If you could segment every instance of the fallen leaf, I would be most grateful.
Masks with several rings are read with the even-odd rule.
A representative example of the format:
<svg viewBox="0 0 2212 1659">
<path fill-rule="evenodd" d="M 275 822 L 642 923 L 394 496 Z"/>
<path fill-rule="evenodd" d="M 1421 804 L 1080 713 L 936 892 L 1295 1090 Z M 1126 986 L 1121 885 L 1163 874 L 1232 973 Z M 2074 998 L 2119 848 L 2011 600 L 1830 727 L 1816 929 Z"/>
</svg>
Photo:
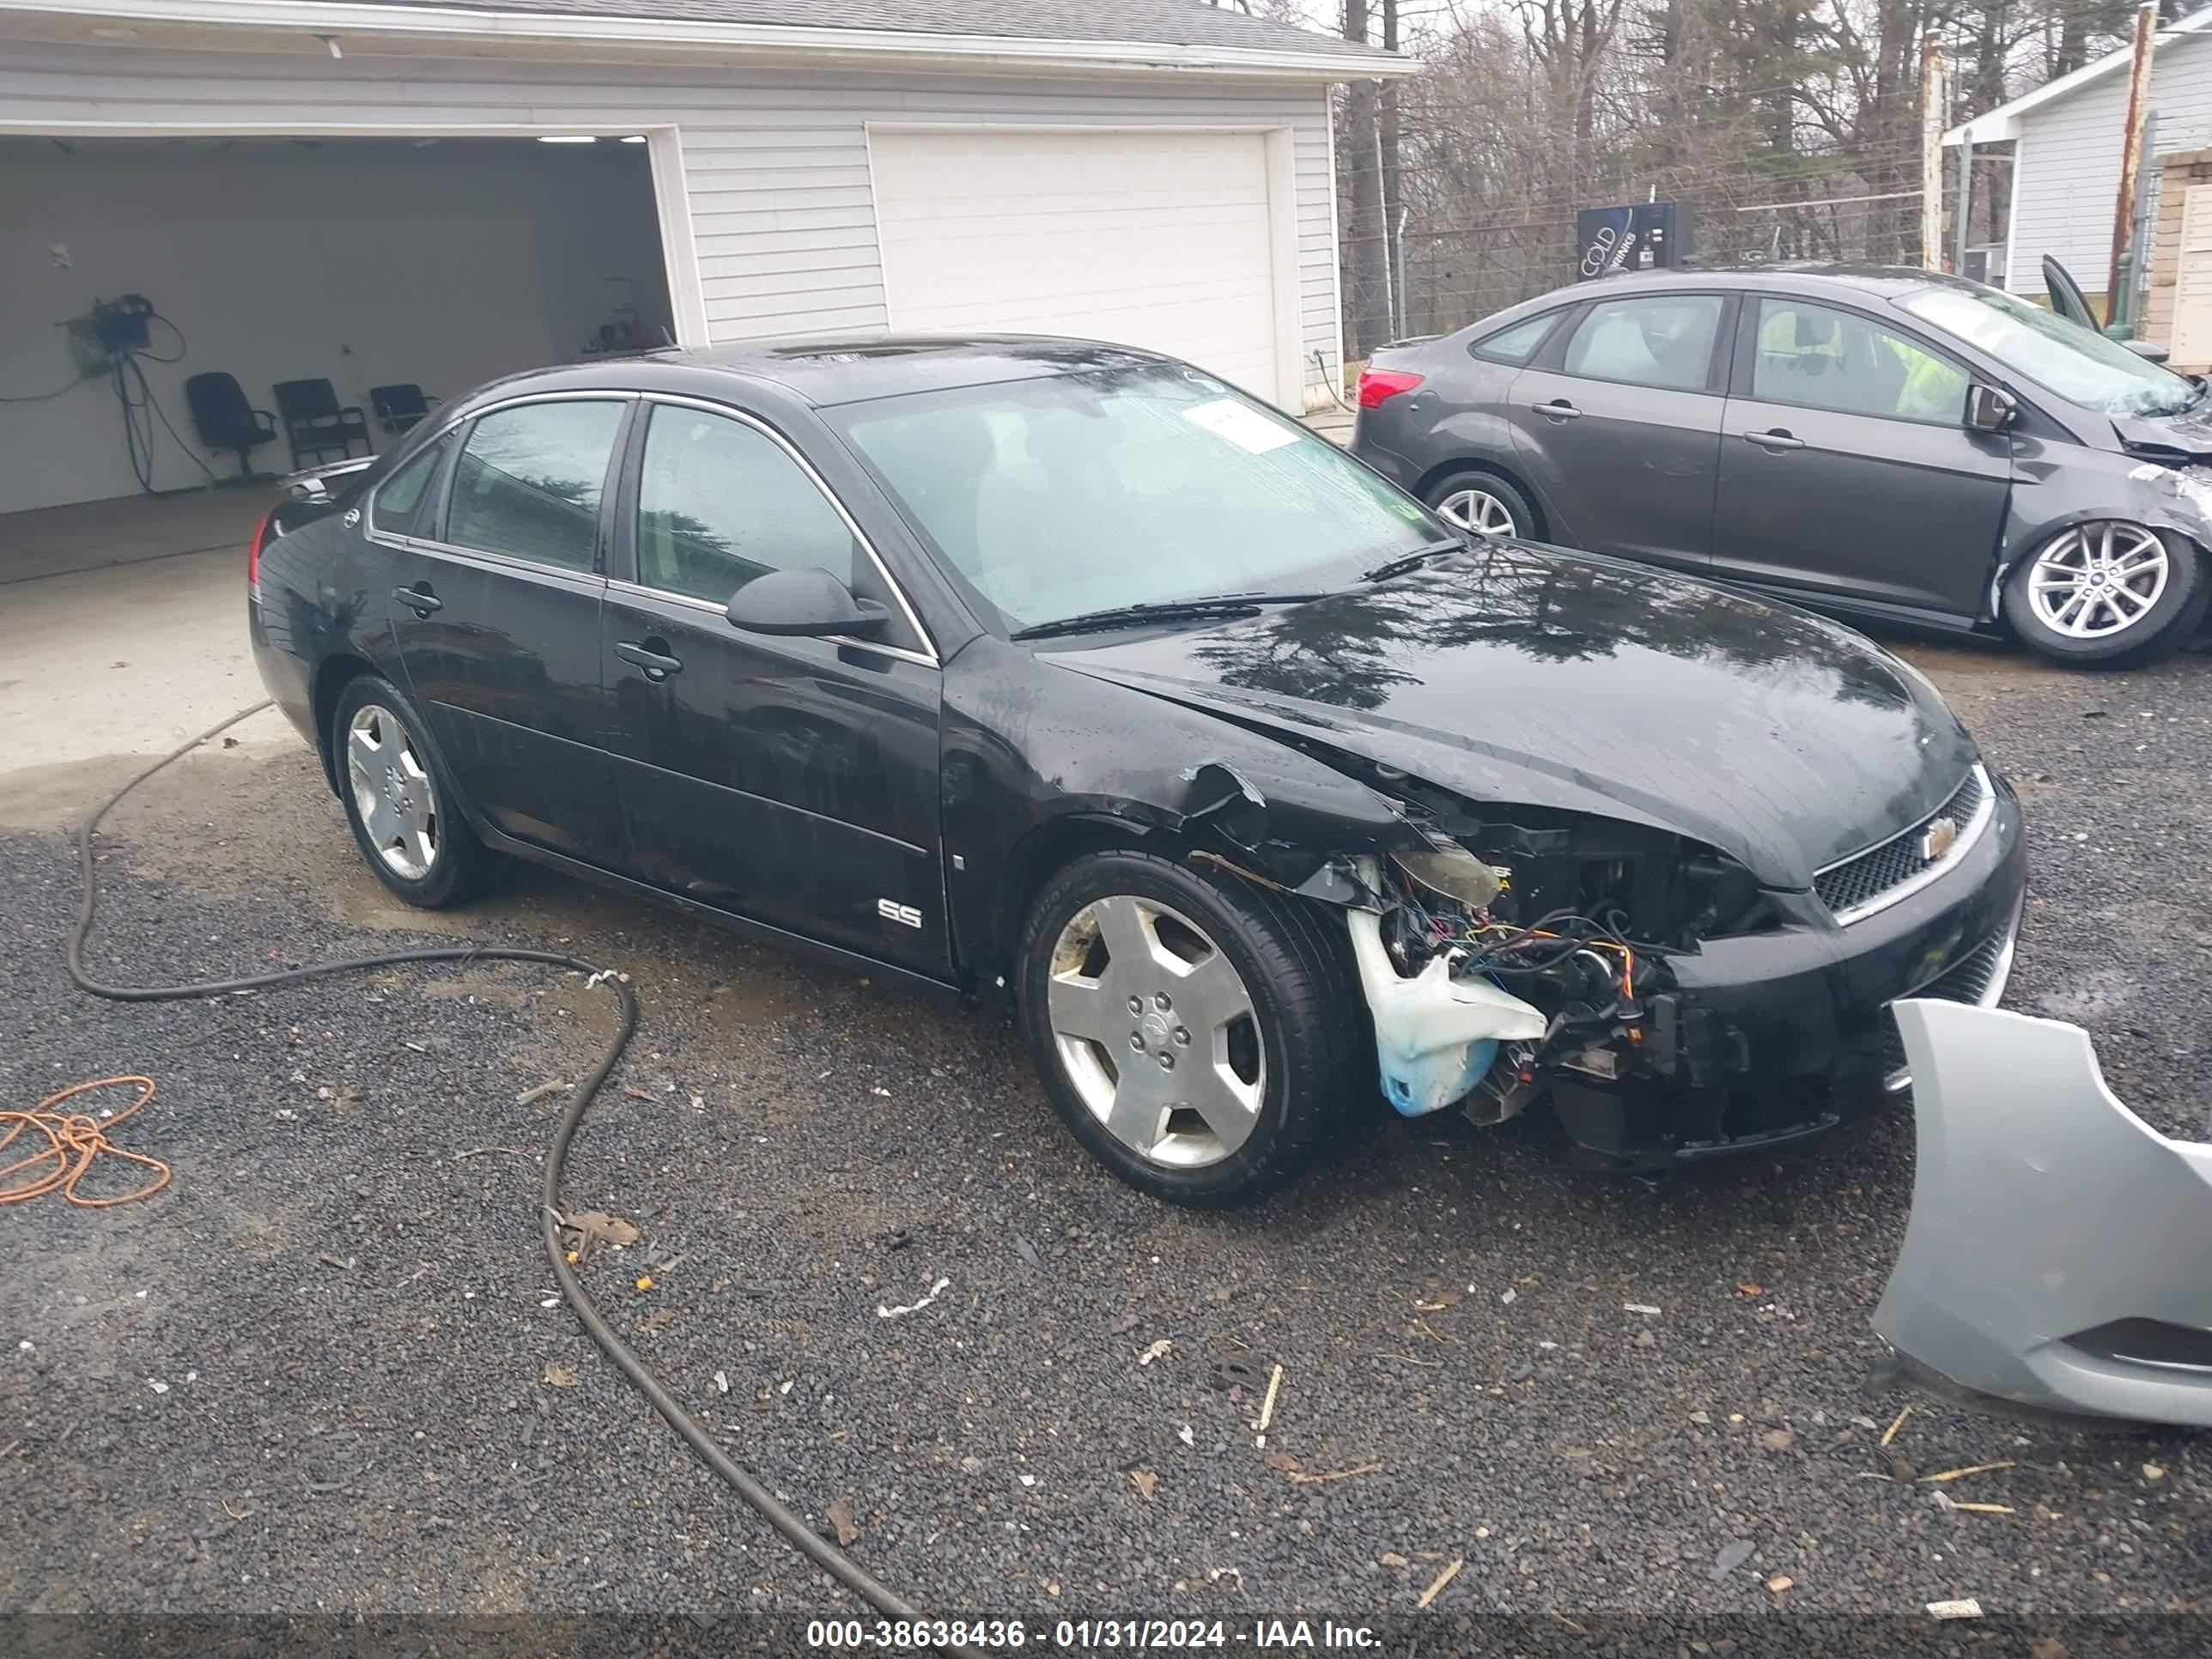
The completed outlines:
<svg viewBox="0 0 2212 1659">
<path fill-rule="evenodd" d="M 1267 1454 L 1263 1460 L 1264 1466 L 1279 1473 L 1296 1473 L 1302 1466 L 1297 1459 L 1286 1452 L 1279 1449 Z"/>
<path fill-rule="evenodd" d="M 632 1224 L 602 1212 L 588 1211 L 569 1214 L 564 1224 L 577 1235 L 572 1260 L 580 1262 L 586 1260 L 601 1246 L 624 1248 L 637 1242 L 641 1234 Z"/>
<path fill-rule="evenodd" d="M 2147 1462 L 2142 1466 L 2142 1473 L 2147 1480 L 2155 1482 L 2163 1479 L 2167 1472 L 2164 1468 L 2155 1463 Z"/>
<path fill-rule="evenodd" d="M 1747 1281 L 1739 1283 L 1737 1288 L 1740 1294 L 1747 1297 L 1759 1297 L 1765 1294 L 1764 1287 L 1757 1283 Z"/>
<path fill-rule="evenodd" d="M 861 1533 L 855 1523 L 849 1501 L 842 1496 L 830 1502 L 826 1510 L 826 1517 L 833 1527 L 838 1544 L 848 1548 L 859 1540 Z"/>
<path fill-rule="evenodd" d="M 1794 1579 L 1788 1576 L 1778 1573 L 1767 1580 L 1765 1587 L 1771 1592 L 1779 1595 L 1794 1588 Z"/>
<path fill-rule="evenodd" d="M 1450 1581 L 1457 1575 L 1463 1566 L 1463 1558 L 1455 1558 L 1434 1579 L 1417 1601 L 1417 1607 L 1426 1608 Z"/>
<path fill-rule="evenodd" d="M 1386 1568 L 1403 1570 L 1411 1565 L 1406 1557 L 1395 1552 L 1383 1553 L 1378 1559 L 1378 1565 Z"/>
<path fill-rule="evenodd" d="M 1153 1342 L 1139 1356 L 1139 1365 L 1148 1365 L 1170 1352 L 1174 1347 L 1173 1339 L 1163 1338 Z"/>
<path fill-rule="evenodd" d="M 1153 1498 L 1158 1481 L 1158 1476 L 1155 1472 L 1146 1469 L 1131 1471 L 1130 1475 L 1133 1483 L 1142 1496 L 1147 1499 Z"/>
<path fill-rule="evenodd" d="M 1794 1443 L 1794 1432 L 1787 1429 L 1778 1429 L 1766 1431 L 1760 1436 L 1760 1443 L 1765 1449 L 1777 1452 L 1788 1451 Z"/>
<path fill-rule="evenodd" d="M 555 1387 L 565 1389 L 574 1388 L 579 1385 L 580 1379 L 579 1374 L 571 1369 L 556 1364 L 548 1364 L 543 1381 Z"/>
</svg>

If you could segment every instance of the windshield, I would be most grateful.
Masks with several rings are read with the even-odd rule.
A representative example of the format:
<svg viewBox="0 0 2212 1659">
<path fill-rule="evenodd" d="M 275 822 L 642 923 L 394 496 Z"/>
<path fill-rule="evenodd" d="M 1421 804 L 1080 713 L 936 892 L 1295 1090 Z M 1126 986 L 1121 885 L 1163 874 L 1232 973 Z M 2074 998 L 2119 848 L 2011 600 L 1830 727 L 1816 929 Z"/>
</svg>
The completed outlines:
<svg viewBox="0 0 2212 1659">
<path fill-rule="evenodd" d="M 1324 568 L 1339 576 L 1422 547 L 1444 532 L 1420 507 L 1309 430 L 1197 372 L 1147 365 L 889 398 L 828 411 L 950 567 L 1014 629 L 1115 607 L 1306 586 Z"/>
<path fill-rule="evenodd" d="M 2011 295 L 1988 289 L 1929 288 L 1898 302 L 1920 319 L 1978 349 L 2007 368 L 2078 405 L 2107 414 L 2157 415 L 2178 413 L 2195 402 L 2197 391 L 2186 380 L 2141 357 L 2118 343 Z"/>
</svg>

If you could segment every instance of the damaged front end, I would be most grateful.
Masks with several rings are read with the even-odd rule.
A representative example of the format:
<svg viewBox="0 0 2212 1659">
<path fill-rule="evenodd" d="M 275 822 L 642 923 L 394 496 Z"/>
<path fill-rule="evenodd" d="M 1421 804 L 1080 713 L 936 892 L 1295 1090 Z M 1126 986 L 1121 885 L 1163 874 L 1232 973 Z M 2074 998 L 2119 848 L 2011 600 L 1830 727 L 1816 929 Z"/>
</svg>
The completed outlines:
<svg viewBox="0 0 2212 1659">
<path fill-rule="evenodd" d="M 1391 823 L 1364 825 L 1326 848 L 1304 839 L 1328 828 L 1276 810 L 1249 776 L 1212 762 L 1184 772 L 1184 807 L 1170 827 L 1189 845 L 1191 860 L 1342 909 L 1374 1035 L 1382 1093 L 1397 1112 L 1416 1117 L 1459 1103 L 1477 1125 L 1496 1125 L 1548 1098 L 1571 1138 L 1600 1158 L 1629 1163 L 1672 1152 L 1678 1139 L 1651 1112 L 1627 1109 L 1629 1096 L 1732 1075 L 1747 1063 L 1741 1034 L 1681 994 L 1670 963 L 1712 938 L 1755 933 L 1777 921 L 1766 892 L 1742 864 L 1713 849 L 1650 827 L 1533 807 L 1476 809 L 1401 777 L 1370 781 L 1390 788 Z"/>
<path fill-rule="evenodd" d="M 2072 1024 L 1936 1000 L 1905 1000 L 1895 1011 L 1915 1080 L 1917 1154 L 1912 1204 L 1904 1242 L 1874 1318 L 1876 1331 L 1896 1349 L 1963 1387 L 2021 1404 L 2133 1420 L 2212 1427 L 2212 1144 L 2173 1141 L 2149 1127 L 2110 1092 L 2087 1032 Z"/>
</svg>

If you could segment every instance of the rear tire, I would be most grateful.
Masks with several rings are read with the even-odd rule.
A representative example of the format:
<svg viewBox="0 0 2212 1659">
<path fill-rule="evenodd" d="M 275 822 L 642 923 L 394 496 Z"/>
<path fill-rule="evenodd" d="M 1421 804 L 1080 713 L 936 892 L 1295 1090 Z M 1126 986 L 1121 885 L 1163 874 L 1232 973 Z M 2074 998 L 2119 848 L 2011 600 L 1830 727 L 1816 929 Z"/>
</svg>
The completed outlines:
<svg viewBox="0 0 2212 1659">
<path fill-rule="evenodd" d="M 411 907 L 435 909 L 461 904 L 481 891 L 489 872 L 489 854 L 467 823 L 449 775 L 428 741 L 422 718 L 399 689 L 378 676 L 364 674 L 347 684 L 337 698 L 326 738 L 347 817 L 366 862 L 388 890 Z"/>
<path fill-rule="evenodd" d="M 1341 920 L 1327 909 L 1239 881 L 1216 882 L 1182 864 L 1148 854 L 1118 850 L 1083 855 L 1048 881 L 1031 905 L 1017 957 L 1020 1023 L 1049 1099 L 1079 1142 L 1126 1183 L 1177 1205 L 1216 1209 L 1248 1202 L 1281 1188 L 1310 1163 L 1372 1064 Z"/>
<path fill-rule="evenodd" d="M 2118 520 L 2076 525 L 2061 532 L 2020 562 L 2002 590 L 2004 619 L 2022 643 L 2052 661 L 2079 667 L 2128 668 L 2159 661 L 2189 643 L 2212 599 L 2203 554 L 2185 538 Z"/>
<path fill-rule="evenodd" d="M 1532 503 L 1519 488 L 1498 474 L 1475 469 L 1455 471 L 1429 489 L 1424 499 L 1432 510 L 1456 527 L 1486 536 L 1534 538 L 1540 534 L 1540 520 Z"/>
</svg>

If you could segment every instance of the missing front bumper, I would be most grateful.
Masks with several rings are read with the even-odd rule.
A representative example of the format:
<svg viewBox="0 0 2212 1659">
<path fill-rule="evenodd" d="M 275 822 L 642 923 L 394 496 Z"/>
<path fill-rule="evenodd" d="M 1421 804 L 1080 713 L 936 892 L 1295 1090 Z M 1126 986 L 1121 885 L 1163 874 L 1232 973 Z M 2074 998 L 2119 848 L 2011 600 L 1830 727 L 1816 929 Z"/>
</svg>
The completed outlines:
<svg viewBox="0 0 2212 1659">
<path fill-rule="evenodd" d="M 2088 1035 L 2077 1026 L 1954 1002 L 1911 999 L 1894 1005 L 1915 1091 L 1917 1154 L 1912 1206 L 1903 1245 L 1875 1316 L 1875 1330 L 1902 1352 L 1962 1386 L 2018 1403 L 2130 1419 L 2212 1427 L 2212 1145 L 2171 1140 L 2141 1121 L 2106 1087 Z"/>
</svg>

